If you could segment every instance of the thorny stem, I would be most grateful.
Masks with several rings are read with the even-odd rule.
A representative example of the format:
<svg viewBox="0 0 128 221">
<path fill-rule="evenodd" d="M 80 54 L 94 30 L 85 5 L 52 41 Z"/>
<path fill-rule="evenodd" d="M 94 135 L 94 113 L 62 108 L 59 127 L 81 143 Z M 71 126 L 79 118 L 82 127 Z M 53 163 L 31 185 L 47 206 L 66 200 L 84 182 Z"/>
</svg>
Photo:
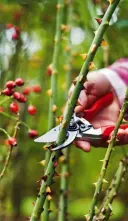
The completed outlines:
<svg viewBox="0 0 128 221">
<path fill-rule="evenodd" d="M 13 148 L 13 146 L 10 146 L 10 148 L 7 155 L 4 166 L 0 174 L 0 182 L 4 176 L 6 172 L 7 168 L 8 167 L 12 152 Z M 18 127 L 20 123 L 21 122 L 17 122 L 17 123 L 14 130 L 13 137 L 17 137 L 16 136 L 18 130 Z M 8 138 L 10 137 L 8 133 L 3 129 L 0 128 L 0 130 L 4 132 Z"/>
<path fill-rule="evenodd" d="M 69 161 L 70 147 L 66 148 L 65 148 L 63 152 L 64 154 L 64 158 L 62 162 L 61 170 L 60 183 L 60 189 L 59 206 L 58 217 L 58 221 L 65 221 L 67 220 L 68 208 L 68 191 L 69 173 Z M 71 84 L 71 69 L 72 63 L 71 65 L 72 60 L 71 51 L 71 46 L 72 48 L 70 37 L 70 33 L 72 22 L 72 9 L 73 11 L 72 1 L 70 0 L 67 3 L 67 28 L 69 29 L 68 32 L 68 41 L 65 48 L 66 50 L 66 71 L 67 69 L 66 76 L 66 98 L 67 100 L 69 88 Z"/>
<path fill-rule="evenodd" d="M 52 60 L 52 69 L 51 84 L 51 88 L 52 94 L 50 98 L 49 105 L 49 113 L 48 126 L 48 130 L 52 129 L 56 124 L 56 114 L 57 104 L 56 106 L 57 100 L 57 87 L 58 63 L 61 45 L 62 33 L 63 12 L 64 6 L 64 0 L 58 0 L 57 6 L 56 23 L 56 29 L 54 43 L 54 48 Z M 45 205 L 44 208 L 43 220 L 46 221 L 50 220 L 49 219 L 50 209 L 50 200 L 46 199 Z M 45 157 L 45 170 L 46 170 L 49 160 L 50 160 L 51 152 L 49 149 L 47 149 Z"/>
<path fill-rule="evenodd" d="M 99 220 L 103 221 L 107 221 L 109 218 L 112 212 L 112 207 L 111 205 L 118 192 L 120 185 L 124 178 L 126 171 L 127 173 L 128 161 L 128 157 L 126 157 L 120 161 L 119 166 L 113 179 L 112 180 L 112 181 L 109 187 L 107 193 L 106 191 L 106 195 L 100 208 L 100 209 L 94 218 L 94 221 Z"/>
<path fill-rule="evenodd" d="M 115 1 L 111 4 L 110 4 L 103 18 L 102 22 L 98 28 L 95 36 L 91 46 L 88 53 L 87 58 L 84 63 L 80 72 L 78 79 L 71 97 L 70 98 L 67 104 L 64 114 L 64 116 L 61 129 L 58 137 L 57 144 L 58 145 L 62 143 L 66 136 L 66 132 L 70 122 L 74 109 L 75 106 L 80 92 L 86 79 L 87 74 L 90 69 L 90 64 L 93 60 L 97 50 L 101 44 L 103 37 L 104 34 L 106 30 L 109 25 L 109 22 L 112 16 L 112 15 L 116 8 L 120 0 L 113 0 Z M 47 176 L 47 180 L 45 182 L 43 179 L 40 189 L 30 220 L 31 221 L 38 221 L 43 210 L 43 206 L 47 195 L 46 192 L 46 188 L 50 185 L 51 185 L 55 170 L 55 161 L 57 161 L 60 155 L 60 151 L 58 151 L 52 153 L 46 170 L 45 172 L 45 176 Z"/>
<path fill-rule="evenodd" d="M 124 115 L 128 106 L 128 88 L 126 91 L 126 94 L 124 102 L 120 112 L 120 114 L 116 125 L 109 143 L 107 151 L 105 157 L 103 161 L 103 163 L 100 173 L 100 175 L 96 184 L 96 187 L 92 202 L 92 204 L 90 210 L 89 216 L 87 220 L 90 221 L 92 221 L 93 217 L 95 213 L 95 207 L 97 204 L 98 198 L 102 188 L 103 180 L 105 176 L 108 164 L 109 164 L 110 157 L 114 146 L 116 141 L 116 137 L 118 132 L 118 130 L 121 124 L 124 117 Z"/>
</svg>

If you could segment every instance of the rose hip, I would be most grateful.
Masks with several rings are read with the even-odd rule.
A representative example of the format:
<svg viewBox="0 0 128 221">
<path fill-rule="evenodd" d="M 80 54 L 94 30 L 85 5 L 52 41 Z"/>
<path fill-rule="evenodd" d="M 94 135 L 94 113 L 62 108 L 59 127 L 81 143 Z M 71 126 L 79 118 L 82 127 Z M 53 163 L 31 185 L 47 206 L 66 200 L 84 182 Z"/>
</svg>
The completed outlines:
<svg viewBox="0 0 128 221">
<path fill-rule="evenodd" d="M 33 105 L 29 105 L 28 108 L 28 113 L 31 115 L 35 115 L 36 113 L 36 107 Z"/>
<path fill-rule="evenodd" d="M 15 80 L 15 84 L 18 86 L 20 86 L 24 85 L 24 80 L 22 78 L 18 78 Z"/>
<path fill-rule="evenodd" d="M 15 98 L 13 99 L 19 100 L 21 96 L 22 95 L 18 92 L 14 92 L 13 97 Z"/>
<path fill-rule="evenodd" d="M 13 102 L 10 104 L 10 108 L 11 112 L 16 113 L 18 113 L 19 109 L 19 107 L 17 103 Z"/>
<path fill-rule="evenodd" d="M 13 90 L 9 88 L 5 88 L 4 91 L 3 89 L 1 93 L 8 96 L 10 96 L 15 92 Z"/>
<path fill-rule="evenodd" d="M 17 144 L 16 138 L 12 137 L 9 137 L 8 142 L 8 144 L 12 146 L 16 146 Z"/>
<path fill-rule="evenodd" d="M 38 85 L 34 85 L 32 88 L 33 92 L 38 93 L 42 92 L 41 91 L 41 87 Z"/>
<path fill-rule="evenodd" d="M 24 103 L 28 100 L 27 99 L 23 94 L 20 94 L 20 98 L 18 100 L 19 102 Z"/>
<path fill-rule="evenodd" d="M 25 87 L 23 91 L 24 96 L 25 95 L 29 95 L 31 92 L 31 88 L 29 87 Z"/>
<path fill-rule="evenodd" d="M 6 84 L 6 87 L 11 89 L 15 87 L 16 86 L 15 82 L 10 80 L 10 82 L 9 80 Z"/>
<path fill-rule="evenodd" d="M 38 136 L 38 132 L 36 130 L 32 130 L 30 129 L 28 133 L 29 137 L 33 138 Z"/>
</svg>

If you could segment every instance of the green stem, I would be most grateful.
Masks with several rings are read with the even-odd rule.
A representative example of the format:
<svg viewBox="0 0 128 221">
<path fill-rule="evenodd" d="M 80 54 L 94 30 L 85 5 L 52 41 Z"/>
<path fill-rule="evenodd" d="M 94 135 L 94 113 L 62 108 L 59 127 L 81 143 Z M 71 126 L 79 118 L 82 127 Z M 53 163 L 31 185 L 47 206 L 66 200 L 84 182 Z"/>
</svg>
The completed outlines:
<svg viewBox="0 0 128 221">
<path fill-rule="evenodd" d="M 73 114 L 74 108 L 77 102 L 79 95 L 79 94 L 86 79 L 86 76 L 89 70 L 90 62 L 92 62 L 96 53 L 96 52 L 100 45 L 103 38 L 103 36 L 106 30 L 109 25 L 109 22 L 112 16 L 112 15 L 116 8 L 120 0 L 116 0 L 111 4 L 110 4 L 98 29 L 91 46 L 89 50 L 87 58 L 84 63 L 80 72 L 78 79 L 71 97 L 70 98 L 68 102 L 64 113 L 64 117 L 58 138 L 57 143 L 57 145 L 61 144 L 65 138 L 66 136 L 66 132 Z M 41 214 L 43 210 L 43 206 L 46 198 L 46 190 L 47 186 L 51 185 L 55 170 L 55 163 L 53 162 L 57 161 L 60 155 L 60 151 L 58 151 L 52 153 L 46 170 L 45 175 L 47 176 L 47 180 L 45 182 L 43 179 L 40 189 L 39 193 L 37 197 L 36 203 L 33 210 L 30 220 L 31 221 L 39 221 L 40 214 Z M 92 47 L 93 49 L 95 45 L 95 50 L 92 51 Z"/>
<path fill-rule="evenodd" d="M 112 211 L 112 207 L 111 205 L 114 199 L 117 194 L 123 178 L 124 178 L 125 174 L 127 170 L 128 164 L 128 159 L 127 157 L 120 161 L 120 162 L 119 166 L 113 179 L 112 180 L 112 181 L 109 187 L 105 197 L 98 213 L 95 217 L 94 219 L 98 220 L 99 217 L 101 221 L 103 220 L 106 221 L 108 220 L 110 216 Z"/>
<path fill-rule="evenodd" d="M 69 171 L 69 162 L 70 150 L 70 146 L 63 151 L 64 155 L 64 160 L 62 163 L 61 170 L 60 185 L 60 189 L 59 206 L 58 217 L 58 221 L 63 221 L 67 220 L 68 208 L 68 187 L 69 175 L 68 177 Z M 73 1 L 69 0 L 67 6 L 67 25 L 69 29 L 68 34 L 68 41 L 66 45 L 67 50 L 66 51 L 66 65 L 67 69 L 66 76 L 66 100 L 68 96 L 68 92 L 71 84 L 71 70 L 72 66 L 71 63 L 72 59 L 71 52 L 71 47 L 72 47 L 70 39 L 70 33 L 72 22 L 72 12 L 73 8 L 72 6 L 72 2 Z"/>
<path fill-rule="evenodd" d="M 52 60 L 52 69 L 51 84 L 51 88 L 52 94 L 50 98 L 49 105 L 49 113 L 48 126 L 48 130 L 52 129 L 56 124 L 56 116 L 57 98 L 57 76 L 59 71 L 58 70 L 58 63 L 61 45 L 62 31 L 61 24 L 62 26 L 63 18 L 64 0 L 58 0 L 57 6 L 56 23 L 56 29 L 54 43 L 54 48 Z M 46 199 L 45 205 L 44 208 L 43 220 L 45 221 L 49 221 L 50 207 L 50 200 Z M 45 158 L 45 171 L 46 169 L 51 155 L 51 151 L 49 149 L 46 151 Z M 40 216 L 40 214 L 38 214 L 36 219 L 33 219 L 35 218 L 31 217 L 31 220 L 38 220 Z M 37 214 L 38 212 L 38 207 L 37 209 Z"/>
<path fill-rule="evenodd" d="M 4 166 L 0 174 L 0 182 L 2 178 L 3 178 L 8 166 L 11 156 L 12 150 L 13 150 L 13 146 L 11 146 L 9 151 L 8 152 L 5 162 Z"/>
<path fill-rule="evenodd" d="M 108 164 L 109 164 L 110 157 L 114 146 L 116 141 L 116 137 L 118 132 L 118 130 L 121 124 L 124 117 L 124 115 L 128 106 L 128 90 L 127 88 L 126 95 L 121 111 L 120 110 L 120 114 L 118 120 L 113 133 L 111 138 L 110 141 L 105 157 L 103 161 L 103 163 L 100 173 L 100 175 L 96 184 L 96 187 L 92 202 L 92 204 L 90 210 L 88 221 L 92 221 L 93 217 L 95 213 L 95 207 L 97 204 L 98 198 L 102 188 L 103 180 L 105 176 Z"/>
<path fill-rule="evenodd" d="M 0 182 L 1 180 L 4 176 L 6 172 L 7 168 L 8 167 L 12 152 L 13 148 L 13 146 L 11 146 L 9 151 L 8 152 L 5 162 L 4 166 L 0 174 Z M 17 122 L 17 123 L 14 130 L 13 137 L 17 137 L 16 136 L 18 130 L 18 127 L 20 123 L 21 122 Z M 6 135 L 9 139 L 10 136 L 4 129 L 0 128 L 1 131 L 5 134 L 6 134 Z"/>
</svg>

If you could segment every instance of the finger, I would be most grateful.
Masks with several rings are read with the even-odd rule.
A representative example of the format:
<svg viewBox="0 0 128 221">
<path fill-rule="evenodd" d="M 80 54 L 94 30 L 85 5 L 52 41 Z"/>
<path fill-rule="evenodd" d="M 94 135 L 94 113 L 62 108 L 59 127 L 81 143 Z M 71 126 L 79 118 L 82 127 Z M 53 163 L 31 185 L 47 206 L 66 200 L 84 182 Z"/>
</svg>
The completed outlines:
<svg viewBox="0 0 128 221">
<path fill-rule="evenodd" d="M 74 143 L 77 147 L 81 149 L 85 152 L 90 152 L 91 148 L 91 146 L 89 142 L 83 141 L 75 141 Z"/>
</svg>

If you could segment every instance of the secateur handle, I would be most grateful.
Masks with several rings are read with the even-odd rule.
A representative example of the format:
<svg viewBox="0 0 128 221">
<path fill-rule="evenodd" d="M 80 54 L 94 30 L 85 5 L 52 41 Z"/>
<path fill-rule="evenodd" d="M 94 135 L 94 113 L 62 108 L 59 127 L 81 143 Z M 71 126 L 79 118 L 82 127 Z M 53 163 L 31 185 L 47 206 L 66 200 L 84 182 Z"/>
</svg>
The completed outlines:
<svg viewBox="0 0 128 221">
<path fill-rule="evenodd" d="M 113 100 L 113 95 L 111 92 L 107 94 L 98 99 L 89 109 L 85 109 L 84 111 L 84 115 L 83 117 L 89 121 L 98 113 L 103 109 L 111 104 Z"/>
</svg>

